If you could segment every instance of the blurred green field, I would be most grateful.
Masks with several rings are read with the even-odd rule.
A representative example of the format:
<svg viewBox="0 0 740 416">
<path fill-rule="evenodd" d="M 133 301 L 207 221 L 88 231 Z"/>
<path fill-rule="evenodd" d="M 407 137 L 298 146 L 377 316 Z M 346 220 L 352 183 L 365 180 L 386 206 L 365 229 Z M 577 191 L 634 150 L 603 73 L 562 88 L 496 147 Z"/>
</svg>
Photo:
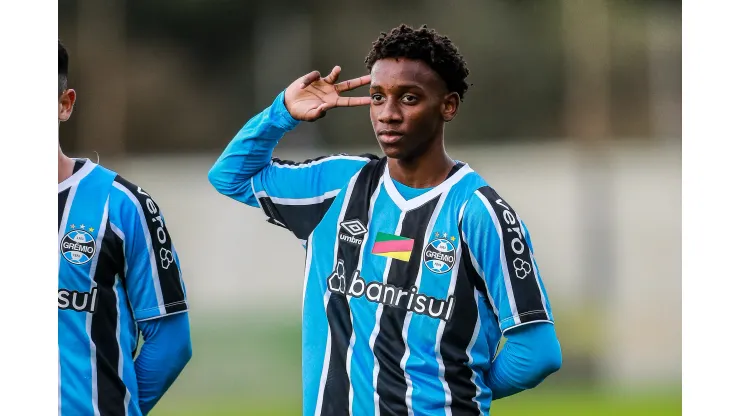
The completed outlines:
<svg viewBox="0 0 740 416">
<path fill-rule="evenodd" d="M 269 319 L 237 313 L 232 315 L 207 318 L 195 314 L 192 319 L 194 351 L 193 358 L 181 376 L 151 413 L 152 416 L 291 416 L 301 414 L 300 360 L 300 321 L 294 317 L 285 316 Z M 535 389 L 495 402 L 491 414 L 496 415 L 601 416 L 672 416 L 681 415 L 681 394 L 680 385 L 617 391 L 596 387 L 588 381 L 567 375 L 564 368 Z M 563 330 L 563 339 L 573 341 L 574 337 Z"/>
<path fill-rule="evenodd" d="M 544 389 L 540 392 L 536 389 L 494 403 L 491 414 L 508 415 L 591 416 L 672 416 L 681 415 L 681 391 L 615 395 L 606 393 L 588 392 L 572 389 Z M 150 414 L 154 416 L 194 416 L 198 415 L 219 416 L 289 416 L 300 415 L 300 403 L 275 403 L 273 407 L 255 407 L 247 396 L 241 399 L 236 398 L 228 402 L 218 400 L 211 403 L 167 402 Z"/>
</svg>

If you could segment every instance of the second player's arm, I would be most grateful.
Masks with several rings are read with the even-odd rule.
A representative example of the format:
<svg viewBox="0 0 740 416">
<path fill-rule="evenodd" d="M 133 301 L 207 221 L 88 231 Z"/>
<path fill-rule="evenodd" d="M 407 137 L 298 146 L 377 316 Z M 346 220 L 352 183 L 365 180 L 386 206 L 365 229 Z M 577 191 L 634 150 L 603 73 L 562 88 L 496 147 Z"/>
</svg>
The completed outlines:
<svg viewBox="0 0 740 416">
<path fill-rule="evenodd" d="M 180 262 L 161 210 L 149 194 L 136 185 L 118 177 L 114 183 L 114 190 L 111 194 L 111 206 L 120 206 L 120 210 L 111 213 L 111 228 L 123 244 L 125 265 L 123 274 L 124 288 L 137 325 L 144 338 L 141 350 L 135 361 L 135 369 L 138 388 L 138 405 L 145 416 L 157 403 L 180 374 L 190 359 L 192 352 L 187 300 L 185 286 L 182 280 Z"/>
</svg>

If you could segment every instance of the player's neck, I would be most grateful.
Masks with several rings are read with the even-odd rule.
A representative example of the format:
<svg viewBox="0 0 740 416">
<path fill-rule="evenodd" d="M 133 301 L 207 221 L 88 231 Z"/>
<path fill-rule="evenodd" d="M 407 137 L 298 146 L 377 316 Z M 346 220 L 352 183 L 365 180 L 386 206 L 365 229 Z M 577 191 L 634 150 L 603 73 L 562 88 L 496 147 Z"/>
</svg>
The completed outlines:
<svg viewBox="0 0 740 416">
<path fill-rule="evenodd" d="M 390 176 L 395 180 L 409 187 L 421 189 L 434 187 L 444 182 L 455 163 L 445 151 L 443 143 L 441 142 L 429 149 L 423 154 L 415 158 L 406 160 L 398 159 L 389 159 L 388 162 Z"/>
<path fill-rule="evenodd" d="M 74 160 L 70 158 L 63 154 L 61 147 L 59 147 L 58 154 L 58 183 L 61 183 L 68 178 L 73 174 L 74 166 Z"/>
</svg>

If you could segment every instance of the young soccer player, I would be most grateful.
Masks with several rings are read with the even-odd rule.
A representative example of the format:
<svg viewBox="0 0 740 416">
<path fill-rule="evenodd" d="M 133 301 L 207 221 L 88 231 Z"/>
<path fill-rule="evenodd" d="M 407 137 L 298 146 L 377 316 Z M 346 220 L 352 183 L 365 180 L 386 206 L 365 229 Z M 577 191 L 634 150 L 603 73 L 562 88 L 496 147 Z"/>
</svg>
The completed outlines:
<svg viewBox="0 0 740 416">
<path fill-rule="evenodd" d="M 87 159 L 71 159 L 58 148 L 58 228 L 59 250 L 58 297 L 59 413 L 63 416 L 99 415 L 103 416 L 146 415 L 174 381 L 191 357 L 190 333 L 185 290 L 181 277 L 180 263 L 159 207 L 148 193 L 109 170 Z M 59 41 L 59 122 L 68 121 L 77 97 L 75 91 L 67 87 L 68 53 Z M 138 357 L 134 360 L 140 333 L 145 340 Z"/>
<path fill-rule="evenodd" d="M 375 41 L 366 61 L 370 75 L 338 83 L 339 67 L 323 78 L 315 71 L 295 81 L 265 110 L 250 120 L 237 134 L 209 172 L 209 180 L 220 193 L 263 210 L 271 223 L 287 228 L 304 243 L 307 252 L 303 312 L 303 415 L 453 415 L 489 414 L 492 401 L 534 387 L 561 366 L 561 353 L 545 288 L 533 255 L 531 236 L 514 209 L 467 164 L 451 158 L 444 149 L 444 125 L 453 120 L 468 88 L 466 63 L 451 40 L 424 26 L 416 30 L 403 24 Z M 336 155 L 299 163 L 270 159 L 279 139 L 301 121 L 315 121 L 334 107 L 369 106 L 371 122 L 384 157 Z M 369 84 L 370 97 L 342 97 L 340 93 Z M 508 341 L 494 361 L 497 346 L 505 333 Z"/>
</svg>

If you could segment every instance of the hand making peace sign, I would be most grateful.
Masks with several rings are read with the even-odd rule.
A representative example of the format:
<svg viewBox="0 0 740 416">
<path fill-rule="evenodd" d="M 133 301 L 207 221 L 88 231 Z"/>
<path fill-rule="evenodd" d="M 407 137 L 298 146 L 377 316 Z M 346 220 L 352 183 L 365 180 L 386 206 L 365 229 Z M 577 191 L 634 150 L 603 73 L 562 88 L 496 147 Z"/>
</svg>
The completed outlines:
<svg viewBox="0 0 740 416">
<path fill-rule="evenodd" d="M 322 78 L 318 71 L 314 71 L 294 81 L 285 91 L 285 105 L 292 117 L 298 120 L 307 121 L 314 121 L 324 116 L 327 110 L 336 107 L 348 107 L 370 105 L 371 97 L 345 97 L 338 95 L 343 92 L 347 92 L 370 83 L 370 75 L 336 83 L 341 71 L 340 66 L 335 66 L 329 75 Z"/>
</svg>

